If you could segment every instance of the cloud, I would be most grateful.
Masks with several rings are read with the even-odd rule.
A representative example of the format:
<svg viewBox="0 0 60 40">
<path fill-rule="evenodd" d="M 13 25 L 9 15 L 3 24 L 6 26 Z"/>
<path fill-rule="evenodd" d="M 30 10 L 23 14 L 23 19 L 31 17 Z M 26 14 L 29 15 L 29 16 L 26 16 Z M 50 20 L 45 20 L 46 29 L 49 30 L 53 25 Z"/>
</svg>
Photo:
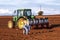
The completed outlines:
<svg viewBox="0 0 60 40">
<path fill-rule="evenodd" d="M 60 14 L 60 10 L 57 10 L 53 8 L 48 8 L 44 7 L 46 8 L 43 7 L 41 10 L 42 12 L 43 10 L 43 15 L 49 15 Z M 34 15 L 38 15 L 38 13 L 40 10 L 39 8 L 35 7 L 36 8 L 32 8 L 33 13 Z"/>
<path fill-rule="evenodd" d="M 0 9 L 0 13 L 11 13 L 9 10 L 5 9 Z"/>
<path fill-rule="evenodd" d="M 13 15 L 13 11 L 6 9 L 0 9 L 0 16 L 3 15 Z"/>
<path fill-rule="evenodd" d="M 57 0 L 0 0 L 0 9 L 1 7 L 0 12 L 1 10 L 0 14 L 1 16 L 1 12 L 3 16 L 4 12 L 7 16 L 7 14 L 11 15 L 10 14 L 14 15 L 12 14 L 13 10 L 17 9 L 26 8 L 31 8 L 33 13 L 36 15 L 39 10 L 41 4 L 42 8 L 43 12 L 44 10 L 44 15 L 45 15 L 49 14 L 47 15 L 52 14 L 56 14 L 60 13 L 59 11 L 60 9 L 59 10 L 60 6 L 60 1 L 59 0 L 55 1 Z"/>
<path fill-rule="evenodd" d="M 44 14 L 45 15 L 49 15 L 60 14 L 60 10 L 59 10 L 52 8 L 43 8 Z"/>
<path fill-rule="evenodd" d="M 60 3 L 52 2 L 48 3 L 44 3 L 47 5 L 53 5 L 57 6 L 60 5 Z"/>
</svg>

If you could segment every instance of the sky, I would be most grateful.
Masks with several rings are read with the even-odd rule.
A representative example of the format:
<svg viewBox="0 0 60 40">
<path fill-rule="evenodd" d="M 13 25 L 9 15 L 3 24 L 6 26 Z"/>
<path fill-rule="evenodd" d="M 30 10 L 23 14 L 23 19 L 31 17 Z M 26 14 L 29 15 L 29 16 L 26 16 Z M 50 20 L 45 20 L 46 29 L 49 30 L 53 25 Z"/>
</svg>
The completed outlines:
<svg viewBox="0 0 60 40">
<path fill-rule="evenodd" d="M 33 9 L 32 10 L 33 15 L 37 15 L 38 13 L 39 10 L 40 12 L 40 7 L 43 12 L 44 12 L 43 15 L 49 15 L 60 14 L 60 0 L 0 0 L 0 16 L 5 15 L 14 15 L 13 11 L 14 13 L 14 10 L 27 8 L 29 9 Z"/>
</svg>

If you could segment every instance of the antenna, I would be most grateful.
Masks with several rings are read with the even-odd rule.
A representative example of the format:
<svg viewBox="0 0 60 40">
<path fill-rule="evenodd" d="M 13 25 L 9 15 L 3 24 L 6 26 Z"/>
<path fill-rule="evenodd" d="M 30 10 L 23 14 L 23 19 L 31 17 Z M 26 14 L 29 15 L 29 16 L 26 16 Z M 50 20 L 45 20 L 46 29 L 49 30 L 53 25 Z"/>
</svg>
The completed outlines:
<svg viewBox="0 0 60 40">
<path fill-rule="evenodd" d="M 41 10 L 41 4 L 40 6 L 40 12 Z"/>
</svg>

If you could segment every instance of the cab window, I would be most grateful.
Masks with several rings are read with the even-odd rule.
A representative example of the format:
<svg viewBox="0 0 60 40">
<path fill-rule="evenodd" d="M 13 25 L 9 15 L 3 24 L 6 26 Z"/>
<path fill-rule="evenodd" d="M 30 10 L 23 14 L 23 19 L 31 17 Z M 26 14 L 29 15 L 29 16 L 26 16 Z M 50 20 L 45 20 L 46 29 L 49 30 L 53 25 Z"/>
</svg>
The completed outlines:
<svg viewBox="0 0 60 40">
<path fill-rule="evenodd" d="M 27 16 L 30 16 L 31 15 L 31 11 L 27 11 Z"/>
</svg>

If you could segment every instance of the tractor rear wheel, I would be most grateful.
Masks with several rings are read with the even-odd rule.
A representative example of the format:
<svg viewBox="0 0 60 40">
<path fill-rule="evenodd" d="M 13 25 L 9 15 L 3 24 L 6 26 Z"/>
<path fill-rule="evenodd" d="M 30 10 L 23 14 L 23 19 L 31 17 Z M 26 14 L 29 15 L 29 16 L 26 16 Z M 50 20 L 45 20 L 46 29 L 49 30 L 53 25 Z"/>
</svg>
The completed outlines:
<svg viewBox="0 0 60 40">
<path fill-rule="evenodd" d="M 23 18 L 20 18 L 17 23 L 18 28 L 21 29 L 22 29 L 24 25 L 23 20 L 24 22 Z"/>
<path fill-rule="evenodd" d="M 13 28 L 13 21 L 8 21 L 8 28 Z"/>
</svg>

